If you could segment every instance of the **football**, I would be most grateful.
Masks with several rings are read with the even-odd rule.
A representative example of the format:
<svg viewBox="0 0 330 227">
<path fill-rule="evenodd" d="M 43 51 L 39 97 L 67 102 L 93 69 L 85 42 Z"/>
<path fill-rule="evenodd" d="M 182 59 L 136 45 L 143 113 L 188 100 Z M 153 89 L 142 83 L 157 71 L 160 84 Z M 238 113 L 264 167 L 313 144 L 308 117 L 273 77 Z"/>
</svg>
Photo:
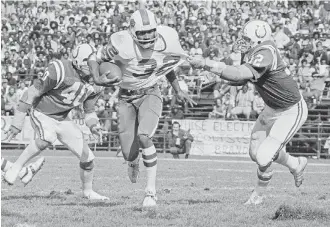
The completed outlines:
<svg viewBox="0 0 330 227">
<path fill-rule="evenodd" d="M 101 76 L 106 73 L 108 73 L 107 76 L 108 79 L 121 78 L 122 78 L 122 73 L 120 68 L 116 65 L 112 63 L 108 62 L 104 62 L 100 64 L 99 71 L 100 76 Z"/>
</svg>

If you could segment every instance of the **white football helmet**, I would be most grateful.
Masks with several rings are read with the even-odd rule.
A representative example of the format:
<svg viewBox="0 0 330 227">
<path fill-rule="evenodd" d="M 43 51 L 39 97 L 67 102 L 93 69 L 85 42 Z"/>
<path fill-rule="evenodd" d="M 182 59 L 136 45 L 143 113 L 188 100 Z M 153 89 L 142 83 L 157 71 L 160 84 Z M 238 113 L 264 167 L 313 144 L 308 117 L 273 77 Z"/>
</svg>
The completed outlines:
<svg viewBox="0 0 330 227">
<path fill-rule="evenodd" d="M 73 64 L 76 68 L 76 69 L 81 71 L 83 74 L 83 76 L 87 76 L 91 74 L 90 73 L 89 67 L 87 63 L 87 61 L 89 58 L 96 50 L 89 44 L 84 43 L 79 45 L 75 48 L 74 48 L 72 52 L 73 60 Z"/>
<path fill-rule="evenodd" d="M 133 13 L 130 19 L 130 23 L 129 30 L 135 42 L 140 46 L 147 49 L 152 47 L 156 41 L 158 37 L 157 28 L 157 23 L 155 15 L 150 11 L 146 9 L 143 8 L 138 10 Z"/>
<path fill-rule="evenodd" d="M 270 26 L 267 22 L 259 20 L 251 20 L 246 23 L 243 27 L 239 34 L 239 36 L 235 42 L 233 46 L 233 49 L 236 53 L 236 51 L 244 53 L 262 42 L 269 40 L 272 40 L 272 31 Z"/>
</svg>

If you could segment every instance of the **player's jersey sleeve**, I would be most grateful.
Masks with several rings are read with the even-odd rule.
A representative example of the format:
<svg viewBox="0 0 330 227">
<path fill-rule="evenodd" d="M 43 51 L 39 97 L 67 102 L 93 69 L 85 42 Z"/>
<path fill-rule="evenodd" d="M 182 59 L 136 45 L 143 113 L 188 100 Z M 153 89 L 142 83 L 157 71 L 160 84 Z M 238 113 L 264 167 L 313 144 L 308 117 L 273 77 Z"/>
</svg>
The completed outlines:
<svg viewBox="0 0 330 227">
<path fill-rule="evenodd" d="M 44 94 L 53 89 L 57 89 L 62 83 L 64 80 L 64 66 L 62 62 L 57 60 L 56 60 L 52 62 L 51 62 L 46 69 L 41 79 L 37 80 L 34 84 L 34 85 L 40 93 L 40 95 Z"/>
<path fill-rule="evenodd" d="M 99 63 L 104 62 L 108 62 L 112 60 L 119 61 L 123 59 L 126 54 L 125 47 L 128 48 L 128 47 L 124 45 L 130 45 L 129 39 L 129 35 L 127 32 L 126 36 L 127 35 L 125 38 L 125 34 L 119 33 L 114 33 L 114 34 L 110 36 L 109 43 L 101 48 L 98 49 L 96 56 L 97 60 Z"/>
<path fill-rule="evenodd" d="M 244 65 L 248 67 L 251 71 L 253 73 L 254 79 L 255 80 L 257 80 L 265 74 L 271 70 L 275 70 L 277 66 L 276 59 L 277 59 L 276 54 L 276 50 L 271 48 L 261 48 L 251 53 L 248 59 L 248 60 Z"/>
</svg>

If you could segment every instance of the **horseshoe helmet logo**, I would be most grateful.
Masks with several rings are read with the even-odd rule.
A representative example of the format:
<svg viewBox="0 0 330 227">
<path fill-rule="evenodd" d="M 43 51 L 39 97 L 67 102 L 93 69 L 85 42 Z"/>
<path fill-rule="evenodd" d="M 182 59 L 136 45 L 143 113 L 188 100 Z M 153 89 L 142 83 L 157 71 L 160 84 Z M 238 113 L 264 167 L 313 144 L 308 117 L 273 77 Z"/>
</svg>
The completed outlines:
<svg viewBox="0 0 330 227">
<path fill-rule="evenodd" d="M 261 26 L 263 27 L 261 29 L 259 25 L 257 25 L 257 27 L 255 31 L 255 35 L 259 38 L 263 38 L 265 37 L 267 33 L 265 25 Z"/>
</svg>

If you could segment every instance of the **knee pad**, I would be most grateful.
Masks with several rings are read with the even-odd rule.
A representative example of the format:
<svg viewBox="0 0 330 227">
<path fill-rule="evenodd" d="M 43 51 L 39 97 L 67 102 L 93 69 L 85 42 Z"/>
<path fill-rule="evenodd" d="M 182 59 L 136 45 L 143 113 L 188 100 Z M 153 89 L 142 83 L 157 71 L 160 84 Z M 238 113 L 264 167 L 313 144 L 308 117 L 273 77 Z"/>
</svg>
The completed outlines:
<svg viewBox="0 0 330 227">
<path fill-rule="evenodd" d="M 269 182 L 270 181 L 272 177 L 274 172 L 269 168 L 260 168 L 260 166 L 257 170 L 257 175 L 259 180 L 266 182 Z"/>
<path fill-rule="evenodd" d="M 35 138 L 35 143 L 37 148 L 42 151 L 43 150 L 45 150 L 49 145 L 50 147 L 51 143 L 47 141 L 42 140 L 38 138 L 36 140 Z"/>
<path fill-rule="evenodd" d="M 258 146 L 256 154 L 257 164 L 258 164 L 260 168 L 266 168 L 269 166 L 270 166 L 274 159 L 278 157 L 278 152 L 279 152 L 282 145 L 281 142 L 280 142 L 274 138 L 273 138 L 269 136 L 264 140 L 263 140 L 259 147 Z"/>
<path fill-rule="evenodd" d="M 138 134 L 140 135 L 136 135 L 138 136 L 140 145 L 143 149 L 148 148 L 154 145 L 153 144 L 151 137 L 150 139 L 149 136 L 145 134 Z"/>
<path fill-rule="evenodd" d="M 94 164 L 93 159 L 92 161 L 86 162 L 80 162 L 80 168 L 86 171 L 90 171 L 94 168 Z"/>
</svg>

